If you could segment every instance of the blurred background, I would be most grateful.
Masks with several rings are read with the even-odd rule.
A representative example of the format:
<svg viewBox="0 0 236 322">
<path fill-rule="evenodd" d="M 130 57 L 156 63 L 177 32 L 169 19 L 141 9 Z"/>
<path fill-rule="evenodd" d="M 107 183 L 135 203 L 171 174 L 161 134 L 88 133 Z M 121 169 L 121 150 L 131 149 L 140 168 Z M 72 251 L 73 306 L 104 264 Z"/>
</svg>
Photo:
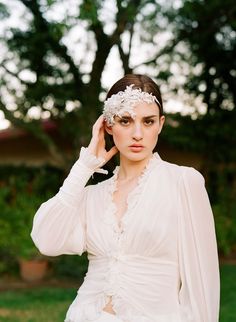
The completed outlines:
<svg viewBox="0 0 236 322">
<path fill-rule="evenodd" d="M 86 271 L 87 265 L 86 256 L 63 256 L 51 258 L 41 256 L 33 245 L 29 235 L 34 214 L 41 203 L 56 193 L 78 155 L 80 148 L 89 142 L 92 124 L 101 112 L 106 92 L 112 84 L 126 73 L 141 73 L 152 77 L 161 88 L 167 121 L 159 142 L 158 151 L 163 159 L 182 165 L 193 166 L 204 175 L 215 218 L 220 261 L 222 286 L 220 322 L 236 322 L 236 157 L 236 0 L 103 0 L 1 0 L 0 5 L 0 321 L 17 321 L 48 322 L 62 321 L 68 306 L 73 299 Z M 102 180 L 104 176 L 96 175 L 91 183 Z M 114 164 L 110 164 L 107 169 L 112 170 Z"/>
</svg>

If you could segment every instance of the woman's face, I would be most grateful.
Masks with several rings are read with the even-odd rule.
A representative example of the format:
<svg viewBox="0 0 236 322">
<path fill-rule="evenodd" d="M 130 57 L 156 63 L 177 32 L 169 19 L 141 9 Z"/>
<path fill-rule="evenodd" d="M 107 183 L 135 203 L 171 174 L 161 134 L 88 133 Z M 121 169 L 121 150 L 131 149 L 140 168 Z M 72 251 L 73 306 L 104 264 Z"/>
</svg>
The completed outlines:
<svg viewBox="0 0 236 322">
<path fill-rule="evenodd" d="M 138 161 L 143 160 L 150 157 L 154 148 L 155 148 L 158 138 L 158 136 L 162 129 L 165 120 L 164 116 L 159 117 L 159 109 L 156 103 L 148 103 L 142 102 L 135 105 L 134 110 L 136 115 L 134 119 L 126 112 L 122 117 L 115 116 L 115 124 L 106 131 L 113 136 L 113 140 L 116 146 L 120 153 L 121 159 L 127 159 L 133 161 Z"/>
</svg>

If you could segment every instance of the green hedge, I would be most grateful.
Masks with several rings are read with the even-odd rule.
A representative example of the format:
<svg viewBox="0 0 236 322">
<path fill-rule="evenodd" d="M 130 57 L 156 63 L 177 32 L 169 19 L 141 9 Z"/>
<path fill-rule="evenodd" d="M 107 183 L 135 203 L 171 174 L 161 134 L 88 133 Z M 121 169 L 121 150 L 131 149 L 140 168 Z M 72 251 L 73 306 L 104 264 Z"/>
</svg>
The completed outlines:
<svg viewBox="0 0 236 322">
<path fill-rule="evenodd" d="M 30 237 L 30 233 L 32 226 L 33 217 L 40 204 L 54 194 L 55 194 L 59 187 L 63 177 L 62 171 L 50 167 L 34 168 L 24 167 L 26 166 L 18 167 L 7 166 L 5 167 L 0 167 L 0 225 L 1 226 L 0 233 L 0 273 L 12 272 L 16 271 L 18 257 L 24 258 L 39 255 L 39 254 Z"/>
</svg>

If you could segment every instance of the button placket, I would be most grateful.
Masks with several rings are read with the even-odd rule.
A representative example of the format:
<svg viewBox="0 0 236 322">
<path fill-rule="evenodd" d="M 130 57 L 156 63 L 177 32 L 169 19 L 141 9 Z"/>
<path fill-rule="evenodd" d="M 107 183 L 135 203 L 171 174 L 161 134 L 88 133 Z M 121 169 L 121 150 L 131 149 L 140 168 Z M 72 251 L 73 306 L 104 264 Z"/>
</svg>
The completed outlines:
<svg viewBox="0 0 236 322">
<path fill-rule="evenodd" d="M 113 296 L 118 294 L 119 293 L 120 285 L 120 279 L 121 267 L 120 263 L 122 262 L 123 258 L 123 254 L 121 246 L 122 237 L 123 233 L 118 232 L 120 233 L 116 233 L 116 249 L 112 249 L 109 253 L 108 258 L 108 270 L 107 274 L 105 278 L 106 280 L 105 293 L 110 296 Z"/>
</svg>

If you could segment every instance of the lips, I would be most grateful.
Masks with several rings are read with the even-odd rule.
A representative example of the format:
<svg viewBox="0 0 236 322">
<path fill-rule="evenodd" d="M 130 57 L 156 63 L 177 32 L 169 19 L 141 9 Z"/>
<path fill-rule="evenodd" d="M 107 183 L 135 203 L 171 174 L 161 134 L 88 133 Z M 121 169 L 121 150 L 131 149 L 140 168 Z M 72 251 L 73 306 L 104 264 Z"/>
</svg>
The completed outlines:
<svg viewBox="0 0 236 322">
<path fill-rule="evenodd" d="M 134 144 L 129 147 L 139 148 L 143 148 L 143 146 L 139 144 Z"/>
<path fill-rule="evenodd" d="M 139 144 L 134 144 L 130 146 L 129 147 L 132 152 L 141 152 L 143 149 L 145 147 Z"/>
</svg>

